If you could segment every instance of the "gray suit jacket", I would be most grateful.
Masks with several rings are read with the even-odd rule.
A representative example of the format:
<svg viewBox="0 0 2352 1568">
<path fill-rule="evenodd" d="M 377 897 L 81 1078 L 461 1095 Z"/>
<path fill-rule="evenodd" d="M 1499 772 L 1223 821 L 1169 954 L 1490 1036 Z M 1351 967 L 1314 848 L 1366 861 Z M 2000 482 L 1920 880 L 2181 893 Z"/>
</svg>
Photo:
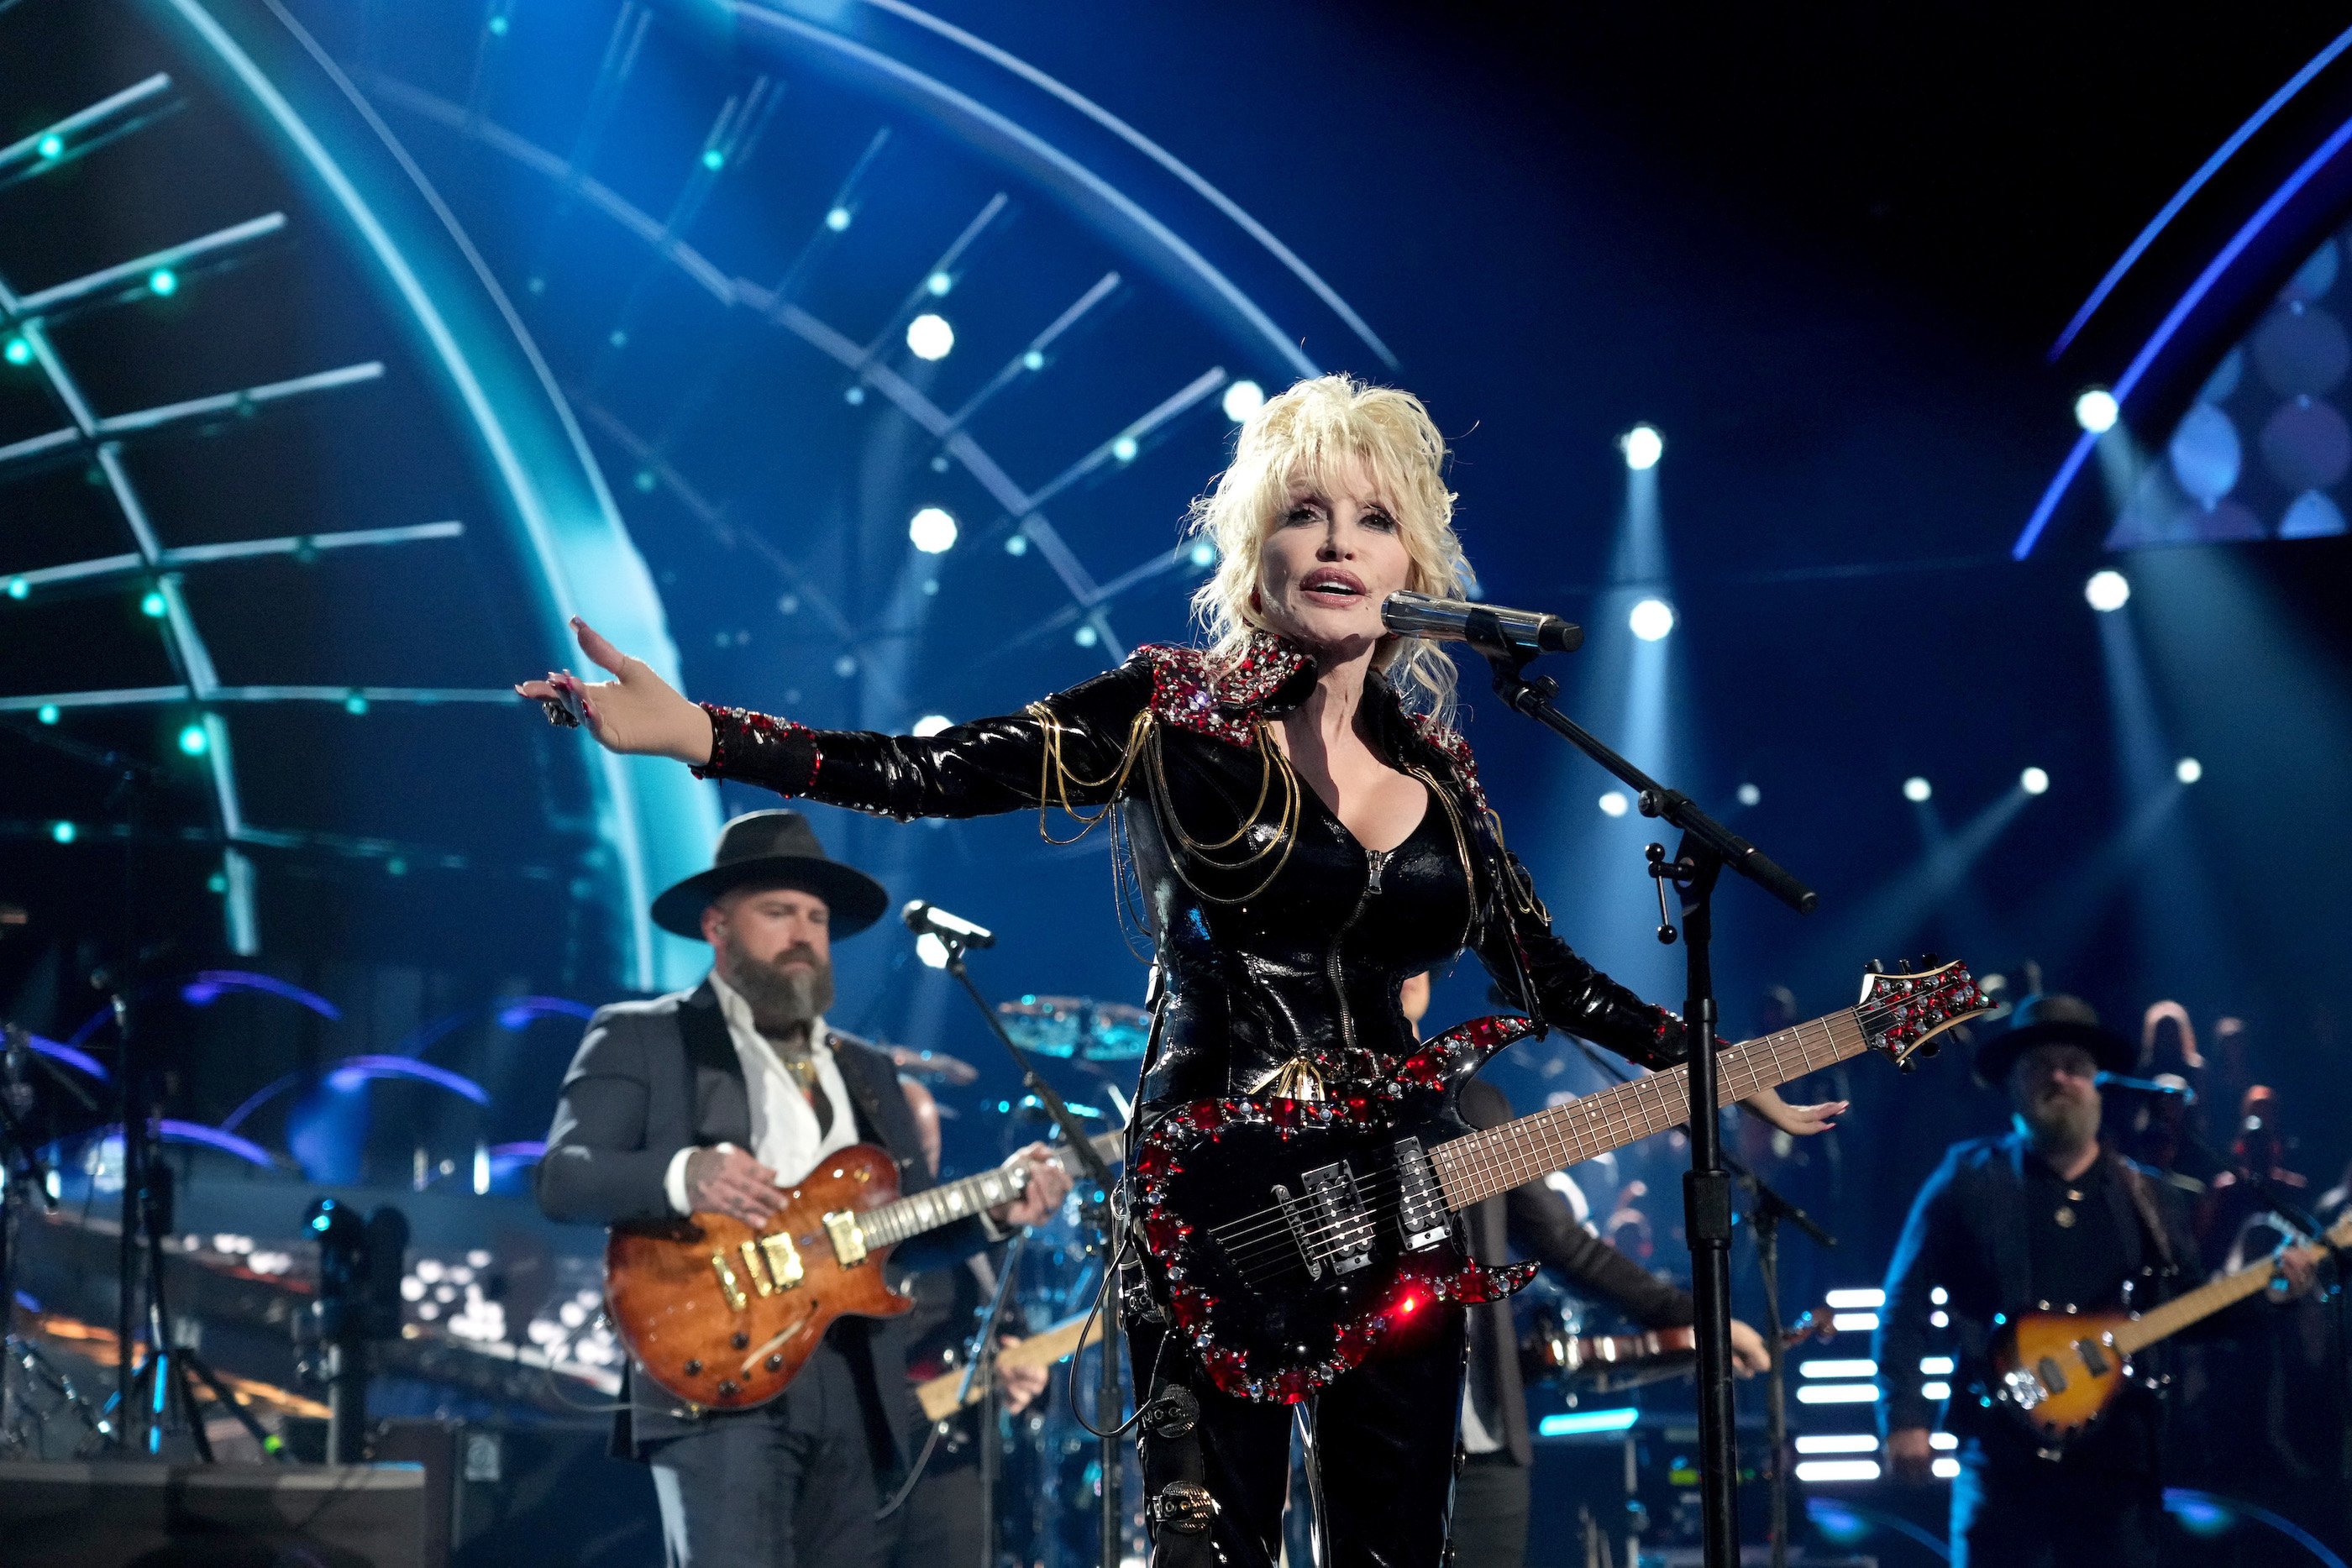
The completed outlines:
<svg viewBox="0 0 2352 1568">
<path fill-rule="evenodd" d="M 741 1067 L 713 988 L 707 981 L 694 990 L 604 1007 L 593 1016 L 565 1078 L 535 1184 L 541 1210 L 556 1220 L 607 1225 L 670 1216 L 663 1179 L 678 1149 L 729 1142 L 748 1149 L 751 1143 L 749 1099 Z M 904 1320 L 845 1319 L 827 1335 L 858 1371 L 877 1470 L 887 1474 L 908 1459 L 923 1425 L 906 1377 Z M 835 1030 L 828 1038 L 852 1101 L 859 1139 L 887 1150 L 898 1166 L 902 1192 L 920 1192 L 935 1184 L 921 1156 L 918 1132 L 888 1058 L 862 1040 Z M 613 1437 L 614 1453 L 636 1458 L 647 1445 L 715 1419 L 746 1419 L 755 1413 L 715 1414 L 684 1406 L 632 1368 Z M 940 1267 L 979 1250 L 987 1236 L 975 1218 L 904 1242 L 890 1256 L 894 1274 Z"/>
</svg>

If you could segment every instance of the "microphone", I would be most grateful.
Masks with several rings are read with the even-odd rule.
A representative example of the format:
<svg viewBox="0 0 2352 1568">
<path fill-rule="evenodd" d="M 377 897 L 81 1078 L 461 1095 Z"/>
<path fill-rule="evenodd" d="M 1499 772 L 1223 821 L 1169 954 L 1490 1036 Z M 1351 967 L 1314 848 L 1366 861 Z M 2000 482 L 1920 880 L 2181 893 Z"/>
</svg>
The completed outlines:
<svg viewBox="0 0 2352 1568">
<path fill-rule="evenodd" d="M 2197 1098 L 2195 1092 L 2186 1083 L 2176 1080 L 2168 1081 L 2169 1076 L 2155 1079 L 2145 1079 L 2101 1071 L 2095 1074 L 2095 1082 L 2102 1088 L 2112 1087 L 2144 1093 L 2180 1097 L 2187 1104 L 2195 1104 Z"/>
<path fill-rule="evenodd" d="M 901 917 L 908 928 L 919 936 L 929 936 L 950 945 L 968 948 L 988 948 L 997 942 L 992 931 L 940 909 L 926 901 L 913 900 L 904 905 Z"/>
<path fill-rule="evenodd" d="M 1532 654 L 1549 652 L 1570 653 L 1581 647 L 1583 628 L 1552 614 L 1396 591 L 1382 601 L 1381 619 L 1388 631 L 1402 635 L 1416 635 L 1444 641 L 1465 641 L 1487 653 Z"/>
</svg>

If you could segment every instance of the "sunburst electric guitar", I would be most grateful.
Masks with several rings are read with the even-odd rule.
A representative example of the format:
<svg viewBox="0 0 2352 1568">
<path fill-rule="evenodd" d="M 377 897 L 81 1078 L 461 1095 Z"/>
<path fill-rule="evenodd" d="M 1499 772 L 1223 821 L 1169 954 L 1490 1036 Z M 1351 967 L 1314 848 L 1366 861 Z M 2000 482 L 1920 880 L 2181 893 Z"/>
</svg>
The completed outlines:
<svg viewBox="0 0 2352 1568">
<path fill-rule="evenodd" d="M 1453 1107 L 1456 1091 L 1496 1051 L 1537 1031 L 1529 1019 L 1493 1017 L 1464 1024 L 1428 1041 L 1375 1089 L 1328 1099 L 1230 1098 L 1202 1101 L 1161 1117 L 1138 1145 L 1130 1174 L 1154 1291 L 1220 1390 L 1258 1403 L 1297 1403 L 1364 1360 L 1413 1337 L 1443 1304 L 1494 1300 L 1524 1285 L 1536 1266 L 1481 1269 L 1456 1249 L 1450 1215 L 1542 1176 L 1687 1121 L 1690 1093 L 1685 1069 L 1674 1068 L 1483 1132 L 1470 1133 Z M 1904 1064 L 1943 1031 L 1989 1009 L 1965 967 L 1948 962 L 1915 974 L 1865 974 L 1858 1006 L 1718 1053 L 1722 1104 L 1873 1050 Z"/>
<path fill-rule="evenodd" d="M 2213 1280 L 2142 1314 L 2037 1312 L 2021 1314 L 2000 1327 L 1990 1348 L 1996 1396 L 2046 1447 L 2056 1448 L 2084 1434 L 2108 1411 L 2130 1375 L 2133 1355 L 2267 1288 L 2278 1272 L 2278 1259 L 2272 1258 Z M 2330 1250 L 2352 1247 L 2352 1215 L 2346 1215 L 2327 1229 L 2317 1243 L 2296 1249 L 2316 1263 Z"/>
<path fill-rule="evenodd" d="M 912 1300 L 888 1288 L 882 1267 L 893 1245 L 1012 1201 L 1027 1184 L 1022 1166 L 999 1167 L 906 1197 L 899 1195 L 896 1164 L 882 1148 L 856 1144 L 829 1155 L 793 1189 L 762 1228 L 716 1213 L 699 1212 L 675 1220 L 614 1227 L 605 1257 L 607 1310 L 615 1330 L 647 1377 L 682 1401 L 719 1409 L 745 1409 L 776 1397 L 797 1374 L 835 1319 L 846 1315 L 890 1317 L 910 1311 Z M 1123 1156 L 1123 1132 L 1094 1137 L 1095 1151 L 1113 1166 Z M 1065 1148 L 1055 1156 L 1076 1174 L 1075 1156 Z"/>
</svg>

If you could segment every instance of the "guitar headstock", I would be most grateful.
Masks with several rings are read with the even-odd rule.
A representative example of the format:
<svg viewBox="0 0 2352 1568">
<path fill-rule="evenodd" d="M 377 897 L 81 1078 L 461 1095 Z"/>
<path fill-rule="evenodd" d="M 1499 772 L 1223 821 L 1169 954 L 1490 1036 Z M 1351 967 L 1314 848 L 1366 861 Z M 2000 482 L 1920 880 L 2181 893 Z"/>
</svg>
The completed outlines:
<svg viewBox="0 0 2352 1568">
<path fill-rule="evenodd" d="M 1938 962 L 1930 954 L 1916 973 L 1906 964 L 1895 973 L 1885 972 L 1874 961 L 1865 972 L 1856 1011 L 1868 1048 L 1883 1052 L 1907 1071 L 1920 1056 L 1935 1054 L 1944 1031 L 1992 1010 L 1994 1004 L 1983 995 L 1965 966 L 1958 961 Z"/>
</svg>

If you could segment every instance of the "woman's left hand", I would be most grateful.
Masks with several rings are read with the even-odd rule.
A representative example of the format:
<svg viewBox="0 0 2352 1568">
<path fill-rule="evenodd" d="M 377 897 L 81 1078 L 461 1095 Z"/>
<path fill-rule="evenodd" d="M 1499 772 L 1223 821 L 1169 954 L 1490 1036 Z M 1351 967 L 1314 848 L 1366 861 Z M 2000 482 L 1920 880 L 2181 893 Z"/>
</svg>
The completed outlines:
<svg viewBox="0 0 2352 1568">
<path fill-rule="evenodd" d="M 1778 1129 L 1793 1136 L 1810 1136 L 1835 1127 L 1837 1118 L 1851 1107 L 1849 1102 L 1838 1101 L 1799 1106 L 1788 1105 L 1775 1089 L 1768 1088 L 1741 1101 L 1742 1105 Z"/>
</svg>

